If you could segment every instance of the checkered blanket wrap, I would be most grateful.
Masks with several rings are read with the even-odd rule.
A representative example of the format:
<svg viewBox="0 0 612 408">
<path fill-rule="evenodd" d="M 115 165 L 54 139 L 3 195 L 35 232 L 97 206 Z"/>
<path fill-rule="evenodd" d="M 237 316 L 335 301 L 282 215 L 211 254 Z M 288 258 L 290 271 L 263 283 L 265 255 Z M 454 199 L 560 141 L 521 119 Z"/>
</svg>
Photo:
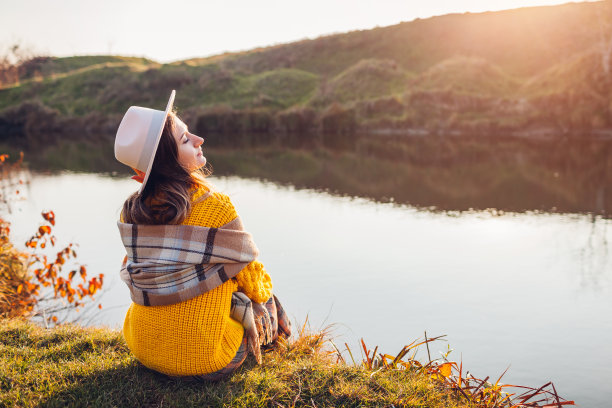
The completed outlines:
<svg viewBox="0 0 612 408">
<path fill-rule="evenodd" d="M 118 222 L 119 231 L 128 256 L 121 269 L 120 276 L 130 289 L 132 301 L 140 305 L 153 306 L 175 304 L 195 297 L 213 289 L 237 275 L 248 263 L 256 259 L 258 251 L 250 233 L 243 230 L 242 220 L 238 217 L 219 228 L 212 228 L 183 225 L 140 225 Z"/>
</svg>

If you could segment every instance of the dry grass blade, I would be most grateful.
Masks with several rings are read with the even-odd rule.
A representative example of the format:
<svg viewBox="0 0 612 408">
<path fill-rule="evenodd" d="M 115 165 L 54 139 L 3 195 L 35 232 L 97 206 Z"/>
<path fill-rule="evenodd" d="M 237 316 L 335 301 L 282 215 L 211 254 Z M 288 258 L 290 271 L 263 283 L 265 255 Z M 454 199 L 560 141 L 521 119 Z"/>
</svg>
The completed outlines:
<svg viewBox="0 0 612 408">
<path fill-rule="evenodd" d="M 334 349 L 337 355 L 336 363 L 337 362 L 341 362 L 342 364 L 346 364 L 346 362 L 341 352 L 333 341 L 330 339 L 329 341 L 332 346 Z"/>
<path fill-rule="evenodd" d="M 348 352 L 351 357 L 351 358 L 353 365 L 357 365 L 356 364 L 354 357 L 350 348 L 346 342 L 344 343 L 346 348 Z"/>
<path fill-rule="evenodd" d="M 368 369 L 372 369 L 372 361 L 369 356 L 369 351 L 367 348 L 363 339 L 361 339 L 361 343 L 366 359 L 366 366 Z"/>
<path fill-rule="evenodd" d="M 432 362 L 431 361 L 431 358 L 429 346 L 427 339 L 428 340 L 426 331 L 424 331 L 424 336 L 426 344 L 428 357 L 428 361 Z"/>
<path fill-rule="evenodd" d="M 509 365 L 493 384 L 489 382 L 489 375 L 481 380 L 468 373 L 463 374 L 463 365 L 462 361 L 458 364 L 447 359 L 448 353 L 444 354 L 442 360 L 431 360 L 430 352 L 428 352 L 429 362 L 424 365 L 415 359 L 416 347 L 439 339 L 445 336 L 429 338 L 425 331 L 425 339 L 421 341 L 416 340 L 405 346 L 395 357 L 389 354 L 377 353 L 378 347 L 371 351 L 366 345 L 364 339 L 359 340 L 365 356 L 361 363 L 366 369 L 374 371 L 385 370 L 413 370 L 420 375 L 426 376 L 440 385 L 455 392 L 471 404 L 481 408 L 524 408 L 529 407 L 546 408 L 559 407 L 565 405 L 574 405 L 574 401 L 561 401 L 553 384 L 549 382 L 538 388 L 533 388 L 499 383 L 510 367 Z M 527 390 L 517 397 L 515 392 L 508 392 L 513 388 Z M 410 350 L 415 350 L 415 354 L 409 355 Z M 345 342 L 349 354 L 351 350 Z M 551 392 L 547 387 L 553 387 Z M 538 400 L 533 399 L 540 396 Z"/>
<path fill-rule="evenodd" d="M 521 397 L 520 403 L 525 403 L 530 399 L 537 395 L 545 388 L 551 384 L 551 382 L 549 382 L 538 388 L 540 389 L 535 390 L 532 388 L 529 389 L 534 391 L 533 392 L 526 395 L 527 396 Z M 527 391 L 524 394 L 529 392 Z M 529 388 L 527 387 L 526 387 L 524 388 Z"/>
<path fill-rule="evenodd" d="M 489 376 L 486 377 L 486 378 L 482 380 L 478 386 L 474 389 L 473 393 L 476 394 L 480 388 L 480 387 L 484 385 L 489 378 Z"/>
</svg>

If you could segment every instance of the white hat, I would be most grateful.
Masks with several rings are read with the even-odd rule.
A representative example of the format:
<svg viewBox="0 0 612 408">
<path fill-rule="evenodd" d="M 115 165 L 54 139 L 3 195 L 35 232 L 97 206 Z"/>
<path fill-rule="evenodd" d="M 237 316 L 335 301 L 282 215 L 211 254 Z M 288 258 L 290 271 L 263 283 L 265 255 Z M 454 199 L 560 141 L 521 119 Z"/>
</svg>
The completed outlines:
<svg viewBox="0 0 612 408">
<path fill-rule="evenodd" d="M 172 90 L 169 100 L 166 107 L 165 111 L 155 110 L 137 106 L 131 106 L 125 114 L 119 126 L 116 136 L 114 148 L 116 159 L 126 165 L 145 173 L 144 179 L 139 191 L 141 194 L 149 177 L 157 149 L 168 114 L 172 108 L 175 97 L 176 91 Z"/>
</svg>

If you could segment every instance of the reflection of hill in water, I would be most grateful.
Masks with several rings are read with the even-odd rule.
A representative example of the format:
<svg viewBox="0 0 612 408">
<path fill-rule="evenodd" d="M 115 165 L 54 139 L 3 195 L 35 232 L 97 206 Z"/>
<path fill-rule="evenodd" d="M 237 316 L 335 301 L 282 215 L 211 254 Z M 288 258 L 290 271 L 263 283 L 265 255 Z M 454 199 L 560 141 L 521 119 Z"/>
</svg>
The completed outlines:
<svg viewBox="0 0 612 408">
<path fill-rule="evenodd" d="M 326 190 L 341 194 L 369 197 L 378 200 L 405 203 L 420 207 L 432 207 L 443 210 L 461 210 L 494 208 L 507 211 L 527 211 L 584 212 L 612 215 L 612 191 L 606 187 L 612 179 L 611 142 L 599 141 L 527 142 L 520 140 L 490 141 L 444 138 L 376 141 L 377 150 L 363 148 L 352 151 L 289 151 L 257 150 L 247 153 L 232 151 L 219 151 L 208 154 L 218 174 L 234 174 L 242 176 L 263 178 L 273 181 Z"/>
<path fill-rule="evenodd" d="M 520 139 L 497 139 L 493 141 L 450 137 L 413 137 L 407 138 L 377 136 L 375 140 L 363 136 L 355 142 L 357 147 L 346 150 L 330 150 L 314 147 L 306 149 L 286 149 L 273 144 L 248 148 L 235 149 L 208 147 L 206 154 L 217 175 L 233 175 L 266 179 L 278 183 L 325 190 L 338 194 L 364 197 L 444 210 L 460 210 L 493 208 L 506 211 L 547 211 L 612 215 L 612 158 L 612 141 L 595 140 L 527 141 Z M 112 145 L 80 143 L 60 143 L 47 147 L 42 151 L 26 153 L 26 158 L 33 169 L 106 172 L 125 171 L 125 167 L 114 160 Z"/>
</svg>

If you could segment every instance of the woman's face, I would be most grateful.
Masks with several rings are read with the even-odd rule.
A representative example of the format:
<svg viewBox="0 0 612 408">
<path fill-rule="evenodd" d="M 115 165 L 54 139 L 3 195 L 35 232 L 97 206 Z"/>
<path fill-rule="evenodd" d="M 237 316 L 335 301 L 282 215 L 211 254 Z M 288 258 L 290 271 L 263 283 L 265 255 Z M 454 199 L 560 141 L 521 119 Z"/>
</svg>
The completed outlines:
<svg viewBox="0 0 612 408">
<path fill-rule="evenodd" d="M 204 139 L 193 134 L 188 131 L 188 127 L 178 118 L 174 117 L 174 125 L 173 134 L 177 144 L 178 152 L 178 160 L 181 165 L 190 172 L 192 172 L 202 167 L 206 164 L 206 159 L 203 155 L 201 147 L 204 141 Z"/>
</svg>

